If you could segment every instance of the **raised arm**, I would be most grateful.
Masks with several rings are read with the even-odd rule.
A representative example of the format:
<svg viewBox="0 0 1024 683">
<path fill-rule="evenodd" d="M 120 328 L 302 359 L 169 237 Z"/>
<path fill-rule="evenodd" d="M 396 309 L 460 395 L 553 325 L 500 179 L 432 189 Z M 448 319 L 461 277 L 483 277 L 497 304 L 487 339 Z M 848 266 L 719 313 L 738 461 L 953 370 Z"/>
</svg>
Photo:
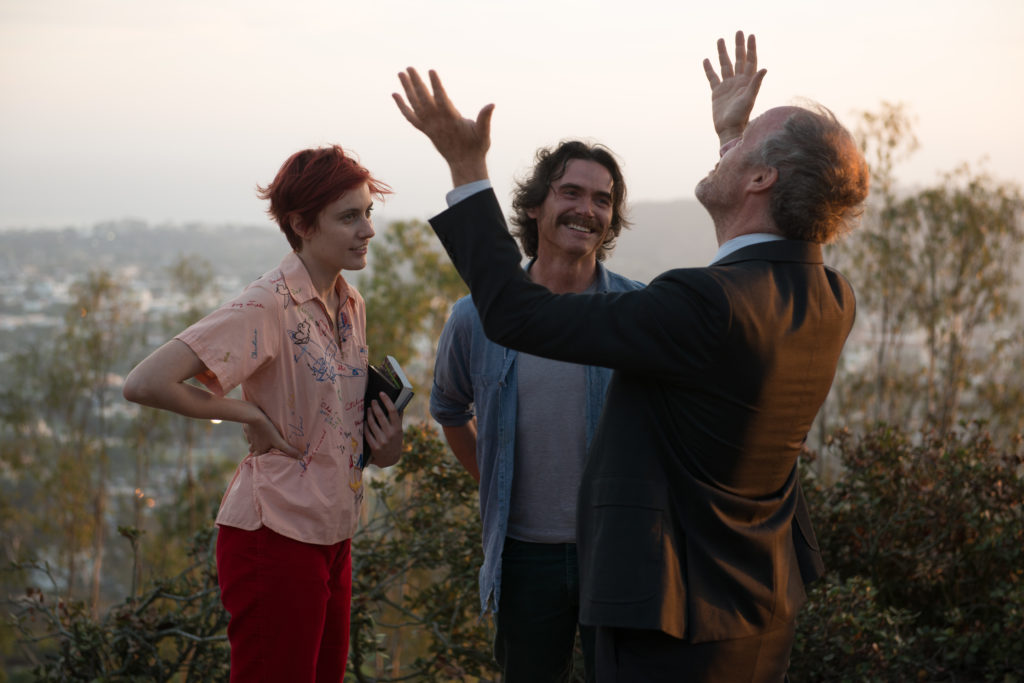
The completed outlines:
<svg viewBox="0 0 1024 683">
<path fill-rule="evenodd" d="M 123 387 L 123 395 L 129 401 L 195 418 L 229 420 L 247 425 L 246 434 L 254 453 L 263 453 L 273 448 L 293 457 L 301 457 L 301 453 L 286 441 L 272 422 L 257 405 L 243 400 L 218 396 L 204 389 L 185 383 L 188 379 L 206 371 L 206 367 L 188 345 L 177 339 L 173 339 L 153 352 L 129 373 Z"/>
<path fill-rule="evenodd" d="M 735 41 L 735 65 L 730 59 L 724 38 L 717 41 L 721 77 L 716 73 L 709 58 L 703 61 L 703 67 L 712 91 L 712 112 L 715 129 L 721 146 L 742 135 L 750 116 L 766 70 L 757 68 L 756 40 L 753 34 L 745 41 L 743 31 L 737 31 Z"/>
<path fill-rule="evenodd" d="M 392 95 L 404 117 L 427 136 L 448 163 L 455 187 L 487 178 L 486 155 L 490 145 L 490 122 L 494 104 L 488 104 L 481 109 L 475 120 L 463 117 L 448 97 L 436 71 L 429 71 L 430 85 L 429 89 L 413 67 L 397 74 L 405 93 L 405 100 L 398 92 Z"/>
</svg>

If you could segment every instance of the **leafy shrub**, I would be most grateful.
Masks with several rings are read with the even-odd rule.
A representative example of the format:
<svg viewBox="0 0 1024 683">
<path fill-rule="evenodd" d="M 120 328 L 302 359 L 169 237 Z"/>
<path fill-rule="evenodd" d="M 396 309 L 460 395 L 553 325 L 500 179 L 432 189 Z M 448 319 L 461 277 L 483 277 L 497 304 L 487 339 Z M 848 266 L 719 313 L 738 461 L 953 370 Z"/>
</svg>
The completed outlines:
<svg viewBox="0 0 1024 683">
<path fill-rule="evenodd" d="M 220 604 L 212 549 L 213 529 L 196 534 L 190 554 L 194 564 L 176 577 L 159 581 L 140 598 L 130 598 L 98 620 L 93 618 L 82 601 L 66 601 L 49 597 L 40 589 L 29 589 L 25 597 L 16 602 L 14 613 L 31 657 L 36 663 L 33 673 L 35 681 L 145 680 L 150 681 L 226 681 L 228 676 L 229 656 L 226 635 L 227 615 Z"/>
<path fill-rule="evenodd" d="M 811 595 L 800 626 L 800 645 L 794 652 L 794 664 L 804 672 L 797 680 L 1014 680 L 1024 669 L 1024 566 L 1021 561 L 1024 544 L 1024 482 L 1019 442 L 998 450 L 980 423 L 945 434 L 910 435 L 883 424 L 858 437 L 842 430 L 831 445 L 843 465 L 843 476 L 827 488 L 808 478 L 805 483 L 827 567 L 833 572 Z M 853 658 L 843 666 L 823 666 L 849 656 Z M 819 660 L 824 665 L 814 674 L 811 669 Z"/>
<path fill-rule="evenodd" d="M 856 683 L 869 680 L 917 680 L 923 669 L 908 648 L 908 635 L 912 639 L 914 615 L 906 610 L 880 605 L 877 593 L 870 580 L 855 576 L 845 581 L 831 574 L 816 585 L 806 606 L 800 614 L 789 674 L 793 681 L 830 681 Z"/>
<path fill-rule="evenodd" d="M 406 428 L 404 459 L 387 474 L 367 473 L 370 517 L 354 538 L 352 634 L 348 679 L 363 681 L 464 679 L 468 676 L 478 677 L 492 670 L 490 624 L 480 619 L 476 574 L 481 558 L 476 486 L 430 427 L 420 424 Z M 228 616 L 220 604 L 212 546 L 216 529 L 208 527 L 193 539 L 191 566 L 173 579 L 158 579 L 148 593 L 115 607 L 100 619 L 94 619 L 83 602 L 58 600 L 35 588 L 13 603 L 15 620 L 22 637 L 23 650 L 35 664 L 34 681 L 139 680 L 162 681 L 222 681 L 228 678 L 229 654 L 225 632 Z M 138 549 L 139 532 L 124 528 L 121 533 Z"/>
<path fill-rule="evenodd" d="M 480 619 L 477 574 L 482 561 L 481 536 L 476 485 L 429 425 L 410 425 L 405 432 L 405 452 L 388 479 L 376 477 L 369 485 L 372 493 L 371 518 L 353 541 L 353 595 L 350 675 L 360 681 L 417 680 L 462 680 L 494 673 L 489 622 Z"/>
<path fill-rule="evenodd" d="M 830 574 L 813 587 L 799 621 L 790 674 L 792 681 L 1024 681 L 1024 564 L 1020 563 L 1024 534 L 1024 485 L 1019 442 L 998 450 L 978 424 L 947 435 L 910 435 L 882 424 L 861 437 L 841 431 L 830 445 L 843 466 L 843 476 L 831 486 L 819 485 L 805 467 L 805 486 Z M 367 520 L 353 543 L 354 583 L 349 681 L 484 680 L 497 676 L 491 656 L 491 620 L 480 620 L 476 575 L 481 559 L 476 487 L 431 428 L 420 424 L 407 427 L 404 459 L 388 473 L 368 472 Z M 228 676 L 227 616 L 220 604 L 211 547 L 214 531 L 208 528 L 193 539 L 190 568 L 174 578 L 158 580 L 147 593 L 113 608 L 102 619 L 93 619 L 83 604 L 58 601 L 33 588 L 13 605 L 24 651 L 35 662 L 34 681 L 132 680 L 221 681 Z"/>
</svg>

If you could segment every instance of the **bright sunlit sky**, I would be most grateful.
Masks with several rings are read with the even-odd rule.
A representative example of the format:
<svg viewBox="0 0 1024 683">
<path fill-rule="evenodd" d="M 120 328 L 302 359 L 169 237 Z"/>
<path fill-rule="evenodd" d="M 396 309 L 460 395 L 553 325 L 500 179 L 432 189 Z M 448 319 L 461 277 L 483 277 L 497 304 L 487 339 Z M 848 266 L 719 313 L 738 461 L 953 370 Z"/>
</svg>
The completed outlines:
<svg viewBox="0 0 1024 683">
<path fill-rule="evenodd" d="M 474 115 L 487 102 L 496 102 L 490 169 L 502 199 L 514 177 L 530 165 L 535 148 L 569 137 L 587 137 L 610 146 L 623 162 L 632 201 L 691 198 L 694 185 L 718 159 L 701 59 L 715 56 L 715 40 L 741 29 L 757 34 L 761 65 L 769 70 L 754 114 L 801 97 L 820 101 L 852 125 L 855 111 L 878 108 L 882 100 L 908 103 L 922 147 L 897 173 L 907 183 L 929 183 L 959 164 L 987 159 L 987 169 L 998 178 L 1024 184 L 1022 104 L 1024 2 L 1017 0 L 863 0 L 855 3 L 791 0 L 687 3 L 676 0 L 70 0 L 0 0 L 0 228 L 82 226 L 109 219 L 135 218 L 154 223 L 265 223 L 264 205 L 254 196 L 254 185 L 270 181 L 285 158 L 300 148 L 336 142 L 356 152 L 367 167 L 397 191 L 377 213 L 386 219 L 426 218 L 442 208 L 450 182 L 446 167 L 425 137 L 406 123 L 389 96 L 399 88 L 396 73 L 406 66 L 437 69 L 462 113 Z"/>
</svg>

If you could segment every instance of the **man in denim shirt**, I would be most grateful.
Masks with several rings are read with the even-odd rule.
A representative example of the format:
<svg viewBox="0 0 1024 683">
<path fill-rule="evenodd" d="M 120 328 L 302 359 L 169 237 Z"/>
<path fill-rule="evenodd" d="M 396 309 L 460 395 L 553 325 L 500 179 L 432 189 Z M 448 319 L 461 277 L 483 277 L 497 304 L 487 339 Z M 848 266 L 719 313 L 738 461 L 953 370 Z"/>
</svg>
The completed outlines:
<svg viewBox="0 0 1024 683">
<path fill-rule="evenodd" d="M 502 347 L 487 339 L 472 301 L 467 296 L 456 303 L 439 341 L 431 400 L 431 414 L 439 422 L 456 457 L 479 483 L 485 561 L 479 575 L 481 610 L 496 609 L 495 657 L 508 683 L 571 680 L 578 609 L 578 577 L 575 538 L 576 499 L 583 458 L 600 416 L 611 370 L 548 360 Z M 524 252 L 532 259 L 526 269 L 531 279 L 557 293 L 610 292 L 637 289 L 642 285 L 606 270 L 602 264 L 624 225 L 625 185 L 617 162 L 605 147 L 567 140 L 552 150 L 540 149 L 532 175 L 517 187 L 513 201 L 515 233 Z M 579 626 L 588 682 L 593 680 L 593 628 Z M 461 198 L 449 195 L 449 205 Z"/>
</svg>

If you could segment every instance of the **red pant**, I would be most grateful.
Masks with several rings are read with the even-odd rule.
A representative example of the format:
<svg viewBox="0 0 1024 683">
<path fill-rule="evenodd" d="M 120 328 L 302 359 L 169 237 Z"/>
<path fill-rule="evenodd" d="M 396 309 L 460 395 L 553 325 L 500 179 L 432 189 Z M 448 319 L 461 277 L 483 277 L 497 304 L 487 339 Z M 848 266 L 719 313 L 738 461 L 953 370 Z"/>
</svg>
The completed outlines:
<svg viewBox="0 0 1024 683">
<path fill-rule="evenodd" d="M 222 603 L 231 616 L 228 628 L 231 656 L 231 682 L 251 681 L 339 683 L 343 680 L 348 653 L 351 597 L 351 540 L 327 546 L 304 543 L 284 537 L 265 527 L 252 531 L 222 525 L 218 532 L 216 554 Z"/>
</svg>

